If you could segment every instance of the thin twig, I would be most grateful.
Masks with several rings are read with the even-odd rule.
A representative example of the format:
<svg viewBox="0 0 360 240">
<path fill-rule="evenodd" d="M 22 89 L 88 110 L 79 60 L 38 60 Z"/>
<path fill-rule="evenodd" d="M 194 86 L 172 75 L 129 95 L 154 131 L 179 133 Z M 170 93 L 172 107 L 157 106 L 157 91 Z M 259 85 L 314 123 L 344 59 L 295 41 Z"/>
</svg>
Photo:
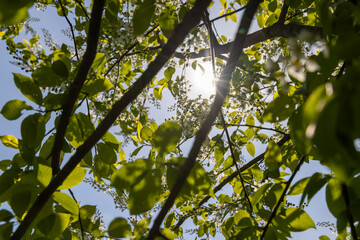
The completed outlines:
<svg viewBox="0 0 360 240">
<path fill-rule="evenodd" d="M 220 114 L 222 122 L 223 127 L 224 127 L 227 138 L 229 145 L 231 155 L 233 159 L 233 164 L 235 165 L 236 169 L 237 172 L 241 182 L 242 187 L 244 191 L 244 193 L 250 207 L 251 212 L 253 212 L 253 208 L 248 194 L 246 190 L 243 177 L 242 177 L 240 169 L 237 163 L 237 160 L 235 159 L 235 155 L 233 151 L 233 146 L 228 131 L 224 117 L 221 111 Z"/>
<path fill-rule="evenodd" d="M 281 196 L 270 216 L 263 230 L 260 240 L 263 240 L 267 231 L 268 228 L 273 219 L 276 215 L 277 211 L 284 199 L 286 195 L 287 191 L 290 186 L 292 181 L 302 165 L 306 158 L 306 156 L 303 156 L 300 160 L 298 164 L 294 170 L 291 176 L 287 182 L 284 190 L 283 191 Z"/>
<path fill-rule="evenodd" d="M 124 54 L 123 54 L 118 58 L 116 62 L 111 65 L 111 66 L 104 75 L 104 77 L 108 75 L 111 70 L 118 64 L 119 64 L 124 57 L 128 56 L 128 53 L 138 45 L 141 42 L 137 41 L 129 47 Z M 158 28 L 158 25 L 156 25 L 145 34 L 145 37 L 149 35 L 151 33 L 157 28 Z"/>
<path fill-rule="evenodd" d="M 341 186 L 342 190 L 342 194 L 344 198 L 346 208 L 347 216 L 349 223 L 351 231 L 352 238 L 355 240 L 357 240 L 359 239 L 357 235 L 356 229 L 354 221 L 354 218 L 351 212 L 350 207 L 350 200 L 349 195 L 348 188 L 346 184 L 342 183 Z"/>
<path fill-rule="evenodd" d="M 74 43 L 75 53 L 77 60 L 78 61 L 79 61 L 79 57 L 77 48 L 75 35 L 74 33 L 73 26 L 69 19 L 68 18 L 63 5 L 61 1 L 62 0 L 59 0 L 59 4 L 61 8 L 63 14 L 66 20 L 70 27 L 71 32 L 73 41 Z"/>
<path fill-rule="evenodd" d="M 276 129 L 270 128 L 259 126 L 252 125 L 246 124 L 234 124 L 226 123 L 226 126 L 243 127 L 248 127 L 257 128 L 263 130 L 267 130 L 276 132 L 281 134 L 285 135 L 288 134 L 284 132 Z M 223 124 L 219 123 L 217 123 L 215 124 L 220 126 Z"/>
<path fill-rule="evenodd" d="M 90 21 L 90 18 L 85 8 L 82 3 L 78 0 L 74 0 L 77 2 L 75 3 L 78 3 L 80 7 L 83 11 L 88 21 L 89 19 Z"/>
<path fill-rule="evenodd" d="M 78 215 L 79 219 L 80 227 L 81 232 L 82 240 L 84 240 L 84 231 L 81 217 L 80 208 L 79 206 L 79 211 Z M 68 189 L 68 190 L 70 193 L 75 202 L 78 203 L 78 201 L 77 201 L 73 192 L 71 189 Z"/>
<path fill-rule="evenodd" d="M 264 152 L 250 161 L 240 168 L 240 172 L 243 172 L 250 168 L 257 163 L 260 163 L 264 158 L 265 152 Z M 215 194 L 222 189 L 225 185 L 229 183 L 235 178 L 239 175 L 237 173 L 236 171 L 231 174 L 219 184 L 215 187 L 213 191 L 214 193 Z M 280 147 L 288 141 L 290 140 L 290 135 L 286 135 L 276 144 Z M 211 197 L 212 196 L 207 196 L 201 200 L 197 207 L 198 208 L 205 204 Z M 181 218 L 176 225 L 172 230 L 174 230 L 181 226 L 182 224 L 186 219 L 187 218 Z"/>
</svg>

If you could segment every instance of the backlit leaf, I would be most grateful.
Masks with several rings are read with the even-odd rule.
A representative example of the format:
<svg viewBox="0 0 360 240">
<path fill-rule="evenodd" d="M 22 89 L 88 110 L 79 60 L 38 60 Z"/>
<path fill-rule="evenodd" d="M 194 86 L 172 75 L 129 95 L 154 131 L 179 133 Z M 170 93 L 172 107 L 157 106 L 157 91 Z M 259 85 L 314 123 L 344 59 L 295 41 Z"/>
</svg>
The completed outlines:
<svg viewBox="0 0 360 240">
<path fill-rule="evenodd" d="M 17 100 L 10 100 L 4 105 L 1 111 L 1 113 L 6 119 L 11 120 L 15 120 L 21 116 L 22 114 L 22 110 L 29 110 L 33 109 L 31 106 L 27 105 L 25 101 Z"/>
<path fill-rule="evenodd" d="M 145 32 L 148 28 L 150 24 L 151 19 L 155 11 L 155 0 L 145 0 L 139 4 L 136 8 L 134 12 L 133 22 L 134 34 L 136 35 L 140 35 Z"/>
<path fill-rule="evenodd" d="M 0 139 L 4 146 L 16 149 L 18 148 L 18 143 L 19 145 L 18 139 L 11 135 L 2 135 L 4 136 L 0 136 Z"/>
<path fill-rule="evenodd" d="M 68 189 L 77 185 L 82 182 L 86 174 L 86 168 L 76 167 L 65 180 L 61 186 L 59 186 L 58 190 L 63 189 Z"/>
<path fill-rule="evenodd" d="M 108 230 L 109 236 L 113 238 L 125 238 L 130 236 L 131 234 L 131 227 L 128 223 L 126 219 L 122 218 L 115 218 L 110 224 Z"/>
<path fill-rule="evenodd" d="M 15 84 L 25 97 L 37 104 L 40 105 L 42 104 L 42 94 L 40 89 L 38 85 L 34 83 L 33 79 L 23 75 L 14 73 L 14 80 Z"/>
</svg>

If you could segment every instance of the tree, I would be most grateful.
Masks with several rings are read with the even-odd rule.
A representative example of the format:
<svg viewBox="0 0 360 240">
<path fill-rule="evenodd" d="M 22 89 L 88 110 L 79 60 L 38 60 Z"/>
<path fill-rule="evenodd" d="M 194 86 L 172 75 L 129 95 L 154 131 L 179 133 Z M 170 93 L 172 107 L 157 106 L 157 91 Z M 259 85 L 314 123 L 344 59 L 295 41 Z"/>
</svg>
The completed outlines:
<svg viewBox="0 0 360 240">
<path fill-rule="evenodd" d="M 336 219 L 337 239 L 358 239 L 360 214 L 357 204 L 360 200 L 359 181 L 360 97 L 359 73 L 360 56 L 359 47 L 360 6 L 357 1 L 259 0 L 220 0 L 222 10 L 217 18 L 210 19 L 208 10 L 213 4 L 210 0 L 180 1 L 145 0 L 141 1 L 97 0 L 90 3 L 82 0 L 28 0 L 24 1 L 1 1 L 0 6 L 1 38 L 6 42 L 8 52 L 24 72 L 14 74 L 14 83 L 28 101 L 10 100 L 2 107 L 1 115 L 12 122 L 23 115 L 20 139 L 8 134 L 0 137 L 4 145 L 18 150 L 11 160 L 1 160 L 0 199 L 11 207 L 1 210 L 0 235 L 2 239 L 97 239 L 105 237 L 143 239 L 171 239 L 183 236 L 182 222 L 192 218 L 198 237 L 222 235 L 227 239 L 288 239 L 292 233 L 316 227 L 306 210 L 306 206 L 317 192 L 326 186 L 326 204 Z M 85 176 L 91 176 L 93 186 L 110 189 L 116 205 L 128 209 L 134 219 L 116 218 L 104 230 L 95 206 L 78 204 L 70 188 L 84 181 Z M 27 10 L 33 6 L 41 9 L 56 8 L 60 19 L 68 23 L 68 34 L 73 45 L 55 43 L 46 33 L 43 40 L 33 31 Z M 189 66 L 202 69 L 202 60 L 211 63 L 216 82 L 216 95 L 209 99 L 188 97 L 189 83 L 181 69 Z M 166 94 L 174 98 L 176 111 L 170 120 L 158 123 L 149 115 Z M 331 169 L 332 174 L 316 173 L 297 182 L 292 182 L 303 163 L 317 161 Z M 238 22 L 234 41 L 218 35 L 213 23 L 220 19 Z M 256 156 L 254 141 L 267 146 L 266 152 Z M 293 206 L 287 202 L 287 196 L 301 195 L 301 202 Z M 31 33 L 28 40 L 20 41 L 18 37 L 24 28 Z M 249 34 L 250 24 L 257 24 L 259 29 Z M 193 141 L 189 153 L 182 143 Z M 220 192 L 227 185 L 232 185 L 232 191 Z M 244 15 L 238 20 L 236 13 L 241 11 Z M 222 220 L 211 219 L 210 214 Z M 119 137 L 113 134 L 120 130 Z"/>
</svg>

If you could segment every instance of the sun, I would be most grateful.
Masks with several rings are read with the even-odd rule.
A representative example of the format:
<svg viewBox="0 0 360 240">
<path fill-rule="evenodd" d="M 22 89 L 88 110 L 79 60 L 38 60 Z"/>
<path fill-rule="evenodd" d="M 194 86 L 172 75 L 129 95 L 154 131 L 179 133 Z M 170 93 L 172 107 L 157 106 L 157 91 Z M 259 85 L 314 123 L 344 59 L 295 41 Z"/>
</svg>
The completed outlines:
<svg viewBox="0 0 360 240">
<path fill-rule="evenodd" d="M 189 67 L 187 71 L 192 86 L 191 91 L 191 93 L 197 95 L 201 95 L 204 97 L 209 98 L 210 96 L 215 94 L 215 84 L 212 67 L 211 63 L 206 62 L 196 63 L 196 67 Z M 191 64 L 194 66 L 195 64 Z"/>
</svg>

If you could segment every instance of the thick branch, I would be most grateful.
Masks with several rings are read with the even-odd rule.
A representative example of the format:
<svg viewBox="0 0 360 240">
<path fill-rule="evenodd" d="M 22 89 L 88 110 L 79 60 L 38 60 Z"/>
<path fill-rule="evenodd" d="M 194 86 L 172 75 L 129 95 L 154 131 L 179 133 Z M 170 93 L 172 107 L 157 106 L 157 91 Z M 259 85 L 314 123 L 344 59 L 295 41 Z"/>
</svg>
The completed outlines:
<svg viewBox="0 0 360 240">
<path fill-rule="evenodd" d="M 271 216 L 269 217 L 268 221 L 263 230 L 263 232 L 260 239 L 264 239 L 265 235 L 270 224 L 272 220 L 276 215 L 277 211 L 284 199 L 286 195 L 287 191 L 291 184 L 291 183 L 295 176 L 297 172 L 298 172 L 306 157 L 307 156 L 303 156 L 300 160 L 298 164 L 294 170 L 291 176 L 287 182 L 284 190 L 283 191 L 277 204 L 272 212 Z"/>
<path fill-rule="evenodd" d="M 246 39 L 243 47 L 246 48 L 269 39 L 280 37 L 288 38 L 297 36 L 303 31 L 307 31 L 315 35 L 323 36 L 322 28 L 318 27 L 309 26 L 303 25 L 290 24 L 286 25 L 280 25 L 276 24 L 266 28 L 262 29 L 253 33 L 249 34 Z M 175 53 L 175 57 L 182 59 L 187 57 L 187 56 L 193 59 L 196 58 L 201 58 L 210 56 L 210 48 L 200 50 L 198 53 L 193 52 L 186 56 L 181 53 L 177 52 Z M 220 58 L 221 55 L 230 53 L 230 48 L 234 42 L 230 42 L 223 45 L 219 45 L 215 52 L 216 56 Z"/>
<path fill-rule="evenodd" d="M 150 63 L 148 68 L 143 74 L 124 95 L 122 98 L 113 105 L 110 111 L 88 139 L 78 148 L 74 154 L 65 165 L 52 180 L 46 188 L 42 191 L 33 205 L 11 238 L 13 240 L 21 239 L 28 228 L 45 204 L 54 192 L 63 182 L 81 161 L 83 157 L 84 157 L 109 129 L 123 110 L 136 98 L 170 58 L 171 58 L 177 47 L 182 43 L 186 36 L 190 31 L 200 20 L 201 13 L 204 11 L 210 2 L 210 0 L 205 1 L 201 0 L 198 0 L 193 8 L 186 15 L 182 23 L 177 26 L 172 35 L 163 49 L 154 62 Z M 99 2 L 98 0 L 93 3 Z"/>
<path fill-rule="evenodd" d="M 237 171 L 235 171 L 230 175 L 218 185 L 213 189 L 214 194 L 221 190 L 224 186 L 232 181 L 238 175 Z M 262 161 L 264 158 L 265 152 L 264 152 L 250 161 L 240 168 L 240 172 L 243 172 L 250 168 L 255 164 Z M 277 143 L 279 147 L 280 146 L 281 146 L 290 140 L 290 135 L 286 135 Z M 204 204 L 212 197 L 209 196 L 207 196 L 201 200 L 197 207 L 198 208 Z M 176 229 L 183 224 L 182 223 L 186 220 L 185 216 L 184 218 L 180 219 L 177 224 L 174 228 L 175 229 Z"/>
<path fill-rule="evenodd" d="M 226 65 L 217 83 L 217 91 L 214 102 L 208 115 L 196 135 L 195 140 L 188 157 L 185 163 L 180 167 L 176 181 L 172 188 L 169 196 L 165 202 L 160 212 L 156 218 L 147 239 L 154 239 L 167 213 L 173 205 L 185 182 L 195 162 L 202 145 L 206 138 L 210 130 L 212 125 L 220 111 L 225 97 L 229 90 L 229 84 L 233 70 L 235 69 L 236 63 L 241 55 L 244 43 L 253 17 L 258 6 L 261 1 L 259 0 L 251 0 L 248 4 L 245 11 L 236 35 L 233 48 L 230 54 L 228 63 Z"/>
<path fill-rule="evenodd" d="M 93 10 L 92 10 L 87 42 L 87 48 L 82 61 L 80 65 L 76 76 L 70 87 L 67 99 L 63 106 L 63 112 L 60 118 L 56 133 L 53 147 L 52 152 L 52 160 L 51 164 L 53 176 L 59 171 L 60 165 L 60 153 L 62 148 L 67 127 L 68 126 L 70 117 L 73 111 L 74 106 L 77 100 L 82 87 L 85 81 L 96 54 L 100 28 L 102 13 L 104 8 L 105 0 L 97 0 L 99 1 L 94 1 Z"/>
</svg>

